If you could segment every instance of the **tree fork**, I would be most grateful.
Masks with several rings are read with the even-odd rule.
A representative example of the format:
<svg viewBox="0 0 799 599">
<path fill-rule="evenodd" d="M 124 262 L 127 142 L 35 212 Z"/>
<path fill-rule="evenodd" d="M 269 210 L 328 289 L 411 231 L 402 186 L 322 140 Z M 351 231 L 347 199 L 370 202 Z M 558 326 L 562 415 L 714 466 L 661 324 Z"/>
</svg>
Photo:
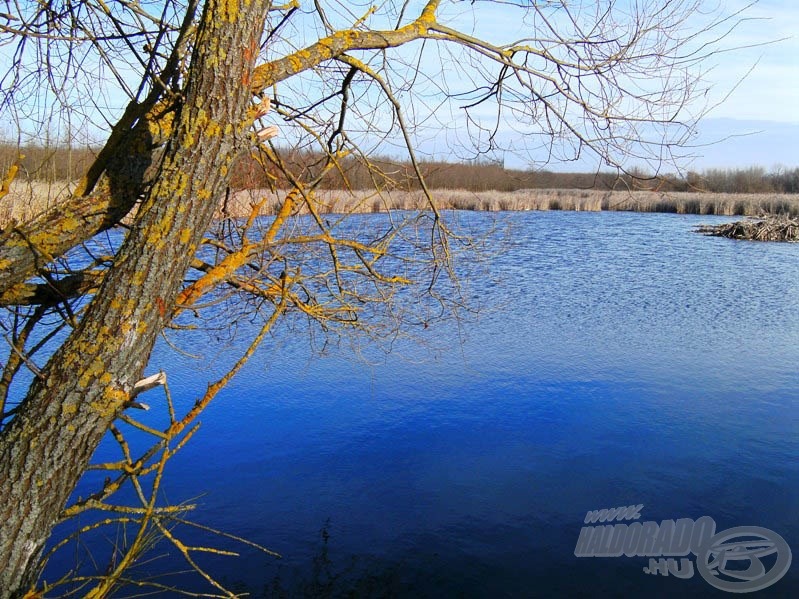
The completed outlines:
<svg viewBox="0 0 799 599">
<path fill-rule="evenodd" d="M 202 15 L 188 77 L 186 99 L 175 116 L 175 125 L 169 139 L 163 164 L 114 263 L 81 322 L 44 368 L 43 375 L 34 382 L 14 419 L 0 434 L 0 496 L 4 497 L 0 518 L 0 597 L 20 597 L 36 582 L 38 559 L 54 523 L 109 425 L 114 421 L 144 369 L 157 336 L 169 320 L 173 304 L 194 253 L 212 219 L 216 201 L 228 181 L 230 166 L 245 142 L 246 108 L 250 93 L 246 82 L 250 80 L 269 4 L 267 0 L 209 0 Z"/>
<path fill-rule="evenodd" d="M 111 151 L 102 151 L 109 163 L 104 176 L 100 177 L 99 172 L 106 167 L 103 160 L 92 166 L 86 180 L 86 190 L 94 188 L 94 181 L 98 181 L 96 188 L 86 196 L 80 187 L 70 200 L 53 208 L 30 223 L 0 232 L 0 293 L 8 291 L 13 285 L 25 281 L 44 265 L 86 239 L 115 225 L 131 210 L 140 194 L 146 190 L 150 176 L 157 171 L 160 164 L 158 153 L 153 151 L 160 143 L 159 138 L 170 133 L 172 125 L 169 115 L 174 106 L 171 101 L 156 105 L 140 119 L 130 134 L 126 134 L 124 124 L 134 122 L 140 113 L 133 104 L 119 123 L 123 136 L 114 131 L 110 140 Z M 241 84 L 256 96 L 274 84 L 354 49 L 381 49 L 400 46 L 414 40 L 427 37 L 430 29 L 436 27 L 435 12 L 441 0 L 429 0 L 416 20 L 396 30 L 359 32 L 354 30 L 338 32 L 288 56 L 260 65 L 243 77 Z M 220 14 L 236 14 L 239 0 L 220 4 Z M 143 105 L 145 109 L 153 102 L 151 97 Z M 247 60 L 253 52 L 248 50 Z"/>
<path fill-rule="evenodd" d="M 29 222 L 0 231 L 0 295 L 7 292 L 33 275 L 40 269 L 75 246 L 99 233 L 116 225 L 127 215 L 158 173 L 163 155 L 164 134 L 168 134 L 176 105 L 162 102 L 137 119 L 135 107 L 129 108 L 115 128 L 109 141 L 101 152 L 90 171 L 69 199 L 52 207 Z M 105 172 L 97 180 L 94 171 L 101 169 Z"/>
</svg>

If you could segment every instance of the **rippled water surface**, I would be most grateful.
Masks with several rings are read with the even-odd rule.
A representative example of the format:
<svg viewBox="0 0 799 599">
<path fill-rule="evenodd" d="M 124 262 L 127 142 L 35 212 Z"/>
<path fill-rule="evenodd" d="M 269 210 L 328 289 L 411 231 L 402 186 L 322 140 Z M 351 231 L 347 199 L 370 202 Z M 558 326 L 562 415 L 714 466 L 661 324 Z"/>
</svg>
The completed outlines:
<svg viewBox="0 0 799 599">
<path fill-rule="evenodd" d="M 667 215 L 547 212 L 460 216 L 464 219 L 496 219 L 512 227 L 513 238 L 492 262 L 484 281 L 473 284 L 473 299 L 487 308 L 473 322 L 435 325 L 425 330 L 434 348 L 405 347 L 372 365 L 357 360 L 344 348 L 313 358 L 306 344 L 279 339 L 263 349 L 205 413 L 200 433 L 172 463 L 166 485 L 172 501 L 200 496 L 194 519 L 262 544 L 282 554 L 280 561 L 244 548 L 241 558 L 213 562 L 227 581 L 256 593 L 323 596 L 496 597 L 723 596 L 698 575 L 687 580 L 643 573 L 648 557 L 577 558 L 574 550 L 587 510 L 642 504 L 641 521 L 712 516 L 720 530 L 751 524 L 777 532 L 799 553 L 799 245 L 759 244 L 699 236 L 691 228 L 714 218 Z M 171 370 L 172 392 L 180 402 L 194 401 L 199 376 L 188 363 L 160 364 L 156 355 L 153 365 Z M 761 595 L 786 597 L 799 590 L 799 565 L 794 564 L 785 577 Z"/>
</svg>

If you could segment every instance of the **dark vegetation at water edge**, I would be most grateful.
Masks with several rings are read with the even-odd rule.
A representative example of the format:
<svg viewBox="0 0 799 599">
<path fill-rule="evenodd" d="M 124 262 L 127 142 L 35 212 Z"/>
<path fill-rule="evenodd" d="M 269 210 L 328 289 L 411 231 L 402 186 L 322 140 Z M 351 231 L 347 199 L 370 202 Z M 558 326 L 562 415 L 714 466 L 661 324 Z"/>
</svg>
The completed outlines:
<svg viewBox="0 0 799 599">
<path fill-rule="evenodd" d="M 773 217 L 762 219 L 754 219 L 718 225 L 705 225 L 698 227 L 697 231 L 706 235 L 717 236 L 734 239 L 760 241 L 776 241 L 799 242 L 799 219 Z"/>
<path fill-rule="evenodd" d="M 755 166 L 744 169 L 712 169 L 680 175 L 672 174 L 653 176 L 637 168 L 627 175 L 614 172 L 573 173 L 532 170 L 508 169 L 497 161 L 478 161 L 459 163 L 436 161 L 421 161 L 421 170 L 430 189 L 453 189 L 479 192 L 486 191 L 510 192 L 534 189 L 569 189 L 673 192 L 762 193 L 790 194 L 799 193 L 799 167 L 769 171 Z M 18 147 L 15 143 L 0 143 L 0 172 L 4 173 L 23 155 L 19 177 L 29 181 L 57 182 L 74 180 L 83 174 L 95 158 L 97 150 L 91 147 L 73 148 L 59 145 Z M 324 177 L 320 188 L 362 190 L 379 188 L 413 191 L 418 189 L 418 182 L 410 164 L 386 158 L 376 158 L 370 161 L 371 170 L 361 161 L 343 159 L 338 170 L 333 170 Z M 235 189 L 289 188 L 290 184 L 277 173 L 265 173 L 262 167 L 251 159 L 240 161 L 235 168 L 230 185 Z M 294 166 L 297 173 L 311 174 L 320 169 L 324 159 L 323 155 L 305 151 L 286 151 L 284 159 Z"/>
</svg>

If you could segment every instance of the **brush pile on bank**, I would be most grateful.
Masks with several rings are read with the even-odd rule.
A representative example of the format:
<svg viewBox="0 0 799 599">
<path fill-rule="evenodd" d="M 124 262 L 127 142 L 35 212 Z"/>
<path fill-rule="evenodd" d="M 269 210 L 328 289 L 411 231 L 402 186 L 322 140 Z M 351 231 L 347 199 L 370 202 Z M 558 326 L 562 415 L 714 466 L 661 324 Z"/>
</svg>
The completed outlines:
<svg viewBox="0 0 799 599">
<path fill-rule="evenodd" d="M 771 218 L 745 220 L 719 225 L 705 225 L 698 227 L 697 231 L 705 235 L 718 236 L 734 239 L 765 241 L 799 242 L 799 219 L 783 217 L 769 217 Z"/>
</svg>

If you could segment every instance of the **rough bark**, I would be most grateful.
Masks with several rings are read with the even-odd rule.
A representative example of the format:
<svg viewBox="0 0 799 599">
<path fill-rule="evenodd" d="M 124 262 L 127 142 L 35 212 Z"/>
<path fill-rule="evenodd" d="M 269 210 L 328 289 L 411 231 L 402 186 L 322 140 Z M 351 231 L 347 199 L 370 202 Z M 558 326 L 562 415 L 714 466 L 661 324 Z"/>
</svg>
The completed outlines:
<svg viewBox="0 0 799 599">
<path fill-rule="evenodd" d="M 64 277 L 60 279 L 38 284 L 34 283 L 20 283 L 12 287 L 5 292 L 0 294 L 0 307 L 9 306 L 41 305 L 52 306 L 71 298 L 84 296 L 99 286 L 104 272 L 91 270 L 92 271 L 81 271 Z"/>
<path fill-rule="evenodd" d="M 133 105 L 117 127 L 107 148 L 108 160 L 99 160 L 95 171 L 105 171 L 101 178 L 99 172 L 89 174 L 88 186 L 92 193 L 78 192 L 66 202 L 48 211 L 29 223 L 0 231 L 0 293 L 8 292 L 14 286 L 27 280 L 43 266 L 83 241 L 117 224 L 131 209 L 160 168 L 160 136 L 172 130 L 171 101 L 155 106 L 152 98 L 140 107 Z M 439 1 L 430 0 L 416 20 L 396 30 L 378 31 L 347 30 L 334 33 L 305 48 L 260 66 L 243 78 L 241 83 L 255 94 L 298 73 L 354 50 L 382 49 L 396 47 L 428 36 L 430 29 L 436 27 L 435 12 Z M 229 2 L 232 12 L 237 12 L 238 0 Z"/>
<path fill-rule="evenodd" d="M 130 211 L 158 174 L 163 154 L 159 137 L 160 129 L 167 128 L 172 116 L 172 106 L 164 104 L 148 109 L 146 104 L 131 106 L 123 117 L 89 173 L 69 200 L 54 206 L 29 222 L 9 227 L 0 232 L 0 295 L 7 292 L 33 275 L 44 266 L 82 242 L 118 224 Z M 97 175 L 94 170 L 103 171 Z"/>
<path fill-rule="evenodd" d="M 175 124 L 158 177 L 149 191 L 132 229 L 82 321 L 45 367 L 42 377 L 33 383 L 18 413 L 0 437 L 0 565 L 0 596 L 13 597 L 23 594 L 35 580 L 37 560 L 59 514 L 110 423 L 115 419 L 144 369 L 157 336 L 171 315 L 171 308 L 194 253 L 213 216 L 216 200 L 227 183 L 229 168 L 242 146 L 250 79 L 269 2 L 264 0 L 209 0 L 201 19 L 187 83 L 186 101 L 175 115 Z"/>
</svg>

